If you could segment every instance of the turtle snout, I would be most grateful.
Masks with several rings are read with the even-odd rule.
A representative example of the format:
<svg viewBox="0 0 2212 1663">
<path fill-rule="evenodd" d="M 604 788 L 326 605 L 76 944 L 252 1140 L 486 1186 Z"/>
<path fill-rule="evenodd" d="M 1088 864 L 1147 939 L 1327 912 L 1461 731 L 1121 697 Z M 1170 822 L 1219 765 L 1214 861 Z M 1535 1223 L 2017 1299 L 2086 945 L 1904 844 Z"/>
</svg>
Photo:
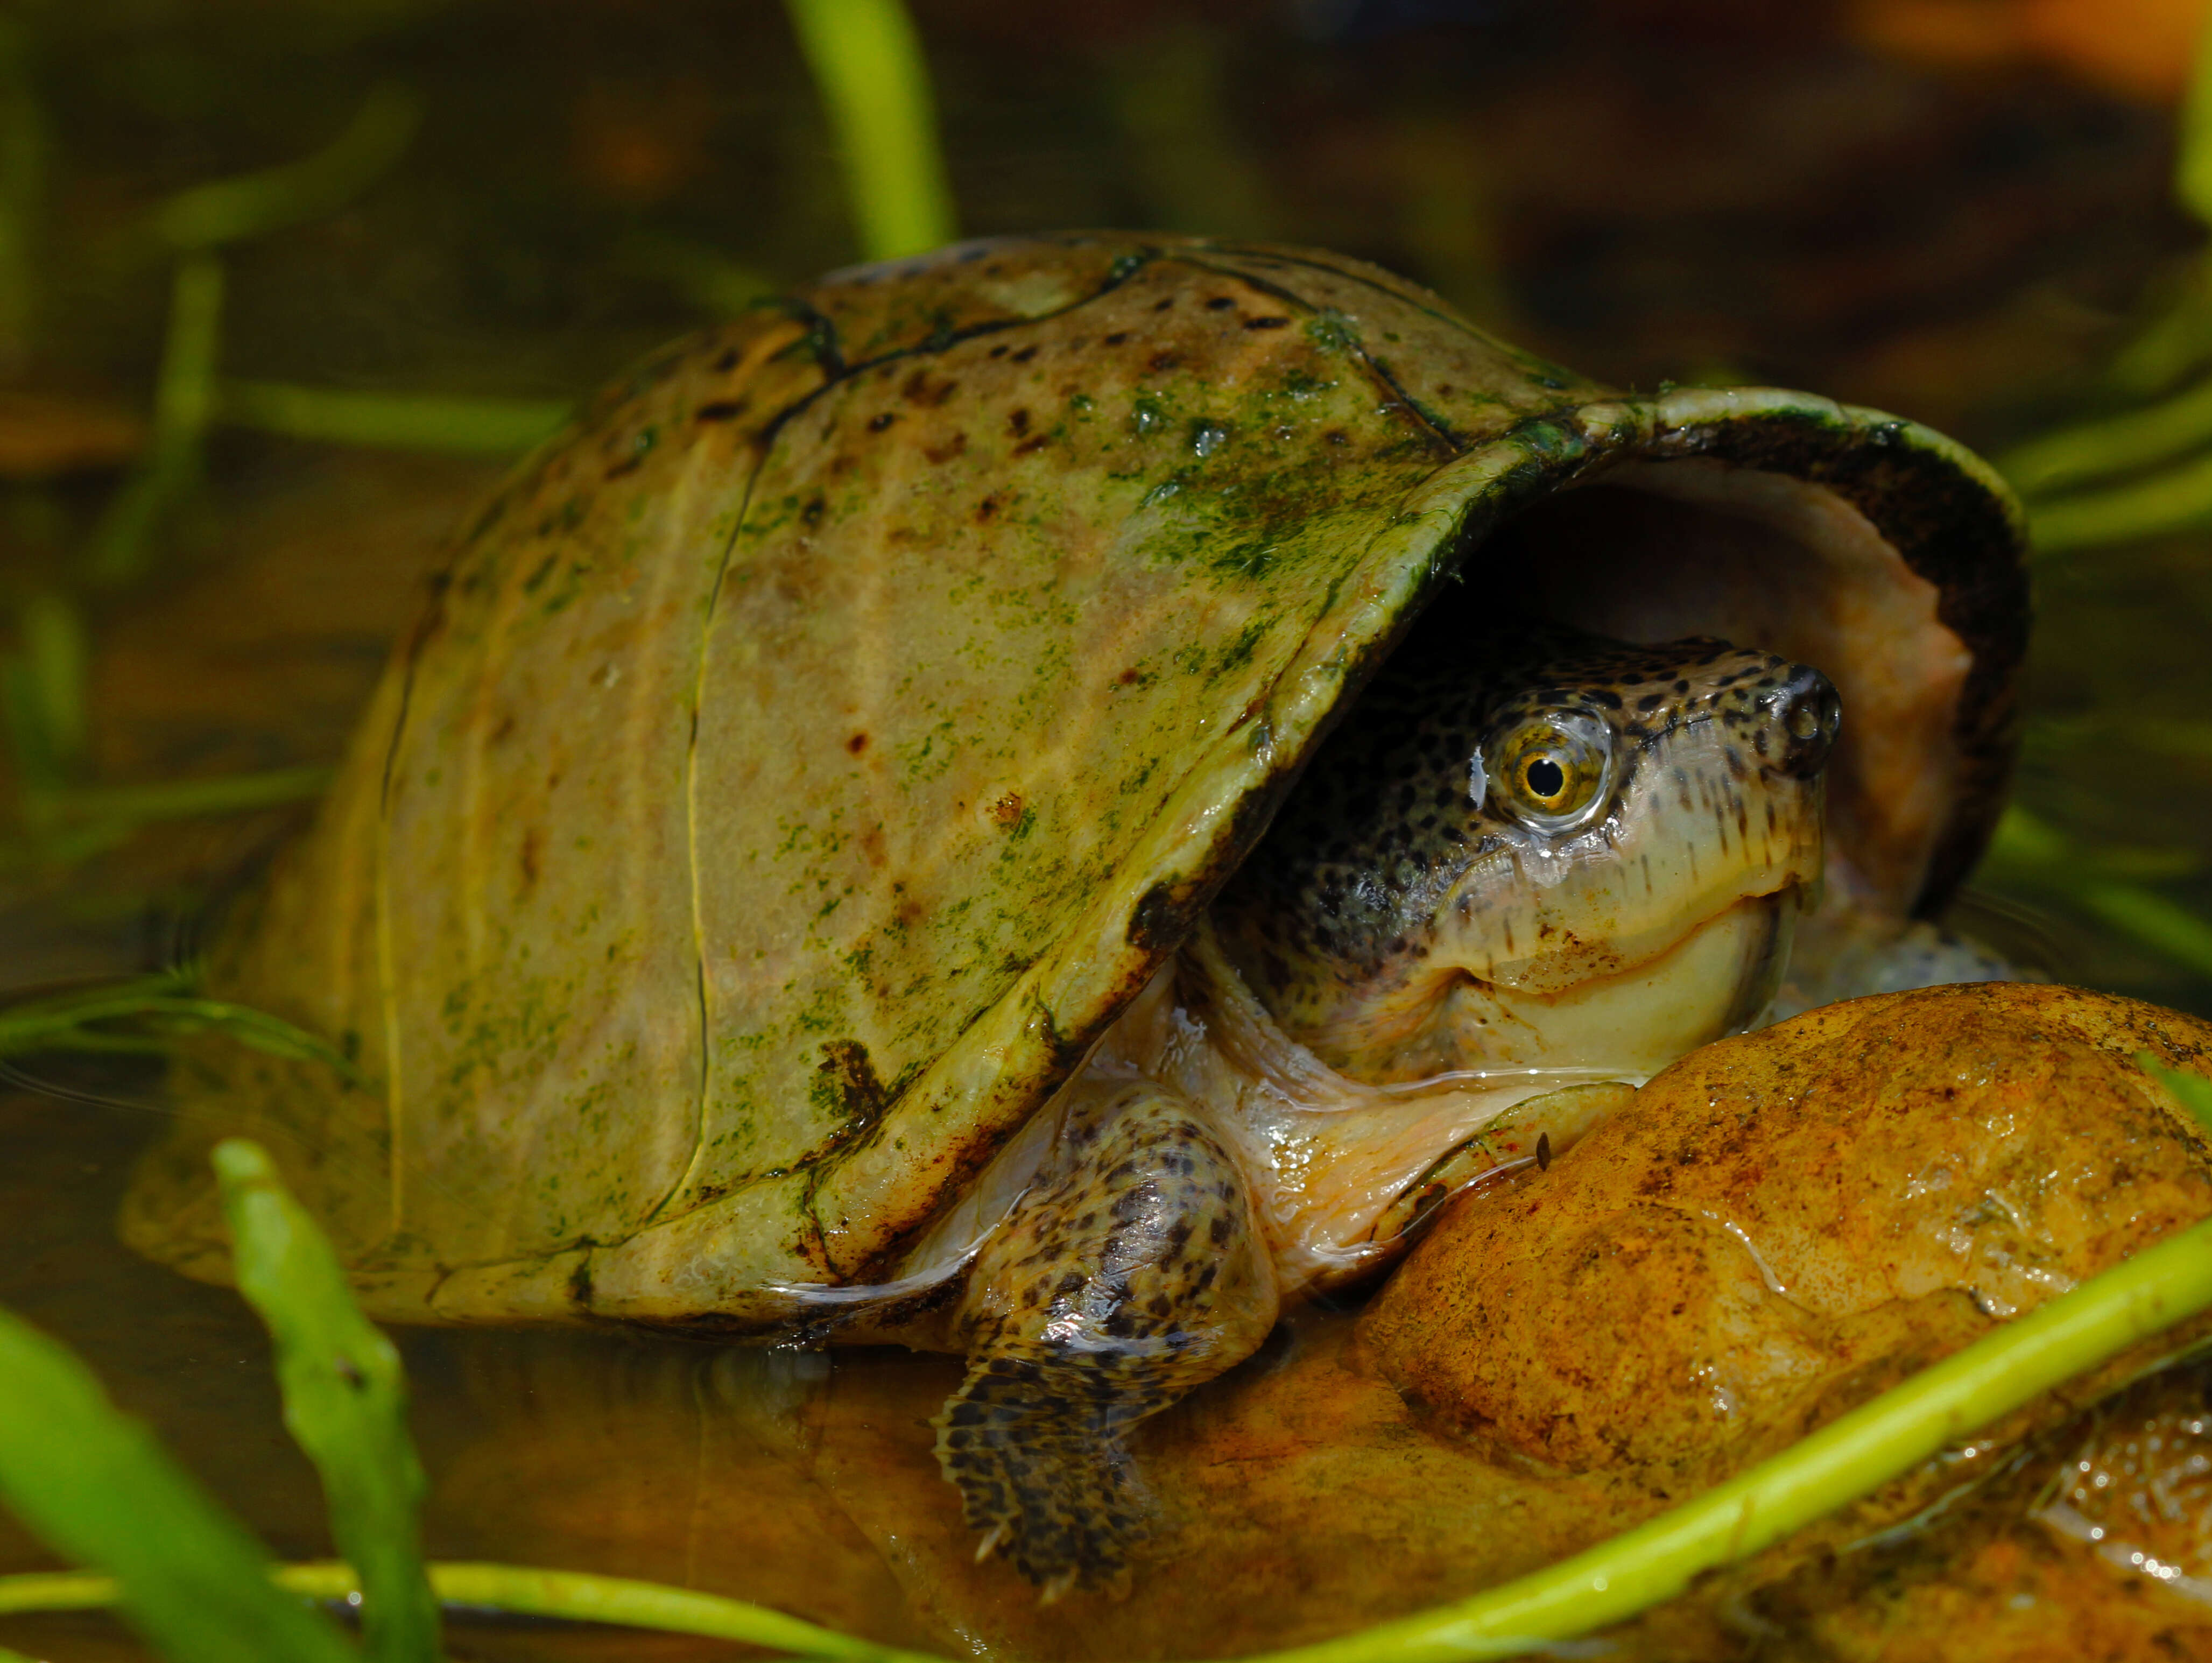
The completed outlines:
<svg viewBox="0 0 2212 1663">
<path fill-rule="evenodd" d="M 1798 665 L 1759 700 L 1771 721 L 1771 737 L 1766 749 L 1766 765 L 1771 771 L 1793 778 L 1809 779 L 1817 774 L 1827 762 L 1841 725 L 1841 701 L 1832 684 L 1817 669 Z"/>
</svg>

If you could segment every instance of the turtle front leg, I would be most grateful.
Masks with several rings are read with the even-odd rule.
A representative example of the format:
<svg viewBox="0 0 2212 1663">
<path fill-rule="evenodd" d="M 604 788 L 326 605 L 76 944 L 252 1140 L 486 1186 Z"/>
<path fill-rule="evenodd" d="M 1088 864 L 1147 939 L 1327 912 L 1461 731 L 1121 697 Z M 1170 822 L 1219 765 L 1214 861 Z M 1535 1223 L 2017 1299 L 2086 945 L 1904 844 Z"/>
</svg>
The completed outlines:
<svg viewBox="0 0 2212 1663">
<path fill-rule="evenodd" d="M 1052 1599 L 1071 1586 L 1099 1586 L 1118 1579 L 1131 1545 L 1143 1534 L 1147 1497 L 1122 1441 L 1126 1430 L 1254 1352 L 1272 1328 L 1279 1306 L 1273 1263 L 1239 1168 L 1189 1102 L 1148 1081 L 1095 1076 L 1078 1083 L 1055 1150 L 1020 1203 L 979 1253 L 959 1317 L 969 1364 L 967 1377 L 935 1420 L 940 1468 L 964 1497 L 968 1523 L 986 1534 L 978 1557 L 999 1548 Z"/>
</svg>

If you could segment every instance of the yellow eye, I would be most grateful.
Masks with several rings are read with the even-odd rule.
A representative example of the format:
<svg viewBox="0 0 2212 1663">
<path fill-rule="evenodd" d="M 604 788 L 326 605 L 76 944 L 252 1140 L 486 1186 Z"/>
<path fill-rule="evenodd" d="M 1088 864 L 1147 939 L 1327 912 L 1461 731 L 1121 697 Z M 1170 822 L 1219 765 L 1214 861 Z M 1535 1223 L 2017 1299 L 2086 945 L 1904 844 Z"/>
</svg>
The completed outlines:
<svg viewBox="0 0 2212 1663">
<path fill-rule="evenodd" d="M 1559 712 L 1526 720 L 1508 731 L 1496 749 L 1493 774 L 1504 804 L 1516 816 L 1539 830 L 1555 831 L 1569 828 L 1604 802 L 1610 780 L 1612 750 L 1610 727 L 1601 719 L 1584 712 Z"/>
</svg>

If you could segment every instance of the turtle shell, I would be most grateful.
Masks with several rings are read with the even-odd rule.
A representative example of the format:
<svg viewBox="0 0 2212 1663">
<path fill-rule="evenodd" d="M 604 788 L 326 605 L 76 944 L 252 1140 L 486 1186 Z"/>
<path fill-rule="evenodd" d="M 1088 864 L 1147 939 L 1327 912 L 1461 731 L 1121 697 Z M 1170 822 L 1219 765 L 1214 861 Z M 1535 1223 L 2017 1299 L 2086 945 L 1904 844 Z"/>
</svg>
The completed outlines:
<svg viewBox="0 0 2212 1663">
<path fill-rule="evenodd" d="M 1104 234 L 981 242 L 834 276 L 655 358 L 524 464 L 464 534 L 382 681 L 317 822 L 221 937 L 214 986 L 327 1035 L 357 1062 L 356 1087 L 310 1065 L 210 1045 L 179 1069 L 190 1116 L 147 1158 L 125 1214 L 133 1243 L 196 1274 L 225 1273 L 204 1151 L 224 1131 L 261 1135 L 330 1223 L 374 1311 L 453 1320 L 602 1316 L 757 1329 L 789 1309 L 780 1284 L 879 1279 L 1087 1053 L 1259 836 L 1324 731 L 1426 605 L 1532 604 L 1632 639 L 1713 633 L 1820 665 L 1843 690 L 1850 731 L 1831 772 L 1835 837 L 1857 892 L 1899 913 L 1940 906 L 1986 840 L 2003 782 L 2027 610 L 2018 511 L 1984 464 L 1914 423 L 1785 391 L 1612 391 L 1490 339 L 1420 288 L 1357 261 L 1276 246 Z"/>
</svg>

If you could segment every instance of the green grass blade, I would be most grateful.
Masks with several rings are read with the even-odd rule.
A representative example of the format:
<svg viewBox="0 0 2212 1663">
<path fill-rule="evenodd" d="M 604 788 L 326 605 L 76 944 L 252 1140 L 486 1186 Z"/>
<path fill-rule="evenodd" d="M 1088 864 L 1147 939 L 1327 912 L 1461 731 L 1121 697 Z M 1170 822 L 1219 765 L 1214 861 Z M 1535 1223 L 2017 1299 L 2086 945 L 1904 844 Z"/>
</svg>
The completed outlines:
<svg viewBox="0 0 2212 1663">
<path fill-rule="evenodd" d="M 428 1567 L 433 1592 L 441 1604 L 507 1614 L 611 1624 L 738 1642 L 791 1656 L 833 1660 L 835 1663 L 946 1663 L 931 1654 L 899 1650 L 811 1624 L 768 1607 L 696 1590 L 586 1573 L 483 1563 L 440 1563 Z M 0 1615 L 105 1608 L 115 1603 L 119 1591 L 112 1577 L 87 1573 L 33 1573 L 0 1576 Z M 277 1587 L 319 1601 L 349 1602 L 362 1587 L 352 1568 L 341 1561 L 284 1565 L 272 1574 Z"/>
<path fill-rule="evenodd" d="M 361 1314 L 331 1247 L 317 1225 L 281 1184 L 267 1152 L 250 1141 L 233 1138 L 218 1144 L 213 1156 L 234 1242 L 233 1276 L 239 1290 L 266 1323 L 274 1342 L 287 1427 L 320 1472 L 334 1542 L 361 1576 L 361 1615 L 368 1656 L 376 1663 L 434 1663 L 439 1655 L 438 1614 L 420 1553 L 417 1511 L 427 1485 L 407 1429 L 405 1379 L 397 1348 Z"/>
<path fill-rule="evenodd" d="M 2197 456 L 2137 480 L 2102 489 L 2039 501 L 2029 508 L 2030 532 L 2038 554 L 2050 555 L 2196 528 L 2212 519 L 2212 456 Z"/>
<path fill-rule="evenodd" d="M 84 749 L 88 724 L 85 689 L 88 676 L 89 654 L 81 612 L 68 598 L 54 591 L 42 591 L 26 599 L 18 618 L 33 717 L 43 731 L 43 746 L 55 762 L 64 769 L 74 765 Z"/>
<path fill-rule="evenodd" d="M 2092 913 L 2117 932 L 2173 962 L 2202 974 L 2212 974 L 2212 924 L 2190 908 L 2144 885 L 2118 876 L 2099 852 L 2077 848 L 2064 834 L 2016 804 L 2004 811 L 1987 853 L 1984 873 L 1998 880 L 2035 887 Z"/>
<path fill-rule="evenodd" d="M 0 1006 L 0 1057 L 46 1051 L 143 1049 L 150 1037 L 216 1031 L 275 1056 L 327 1065 L 350 1082 L 360 1077 L 345 1058 L 322 1039 L 267 1012 L 224 1000 L 204 998 L 192 992 L 190 974 L 177 971 Z M 110 1024 L 127 1024 L 120 1035 Z"/>
<path fill-rule="evenodd" d="M 356 1655 L 334 1629 L 270 1579 L 271 1566 L 260 1545 L 168 1460 L 143 1426 L 115 1410 L 95 1379 L 67 1350 L 8 1313 L 0 1312 L 0 1496 L 33 1531 L 64 1557 L 110 1575 L 126 1617 L 171 1663 L 344 1663 Z"/>
<path fill-rule="evenodd" d="M 2147 1051 L 2136 1053 L 2136 1063 L 2148 1074 L 2160 1081 L 2190 1114 L 2195 1117 L 2208 1133 L 2212 1133 L 2212 1082 L 2195 1074 L 2166 1066 L 2154 1054 Z"/>
<path fill-rule="evenodd" d="M 955 209 L 940 147 L 928 71 L 916 30 L 902 0 L 787 0 L 788 12 L 839 143 L 857 232 L 866 258 L 894 258 L 938 246 L 957 236 Z"/>
<path fill-rule="evenodd" d="M 1999 471 L 2023 497 L 2046 496 L 2103 478 L 2138 472 L 2212 444 L 2212 382 L 2203 382 L 2155 404 L 2040 435 L 2015 447 L 1998 462 Z"/>
<path fill-rule="evenodd" d="M 109 504 L 91 537 L 88 568 L 95 582 L 118 585 L 140 574 L 161 519 L 199 482 L 205 429 L 213 412 L 225 283 L 222 266 L 214 254 L 196 252 L 179 262 L 173 282 L 170 313 L 156 391 L 153 440 L 148 458 Z"/>
<path fill-rule="evenodd" d="M 2199 33 L 2194 68 L 2179 125 L 2179 153 L 2175 182 L 2178 198 L 2203 227 L 2212 228 L 2212 16 L 2208 16 Z"/>
<path fill-rule="evenodd" d="M 2212 975 L 2212 924 L 2186 907 L 2141 885 L 2115 881 L 2084 883 L 2076 893 L 2081 905 L 2110 926 L 2174 963 L 2204 975 Z"/>
<path fill-rule="evenodd" d="M 120 822 L 130 825 L 175 819 L 235 814 L 301 801 L 318 796 L 331 778 L 332 770 L 326 765 L 308 765 L 250 773 L 114 786 L 76 786 L 58 804 L 59 813 L 70 818 Z"/>
<path fill-rule="evenodd" d="M 223 382 L 220 389 L 219 415 L 225 422 L 289 437 L 357 446 L 414 450 L 467 455 L 507 456 L 528 450 L 556 431 L 570 414 L 570 405 L 560 401 L 398 394 L 321 388 L 275 382 L 241 380 Z"/>
<path fill-rule="evenodd" d="M 357 196 L 399 159 L 414 137 L 422 113 L 417 98 L 404 87 L 388 83 L 373 88 L 345 130 L 325 149 L 294 162 L 187 189 L 169 198 L 155 213 L 155 228 L 163 239 L 180 251 L 203 251 L 326 216 Z"/>
</svg>

